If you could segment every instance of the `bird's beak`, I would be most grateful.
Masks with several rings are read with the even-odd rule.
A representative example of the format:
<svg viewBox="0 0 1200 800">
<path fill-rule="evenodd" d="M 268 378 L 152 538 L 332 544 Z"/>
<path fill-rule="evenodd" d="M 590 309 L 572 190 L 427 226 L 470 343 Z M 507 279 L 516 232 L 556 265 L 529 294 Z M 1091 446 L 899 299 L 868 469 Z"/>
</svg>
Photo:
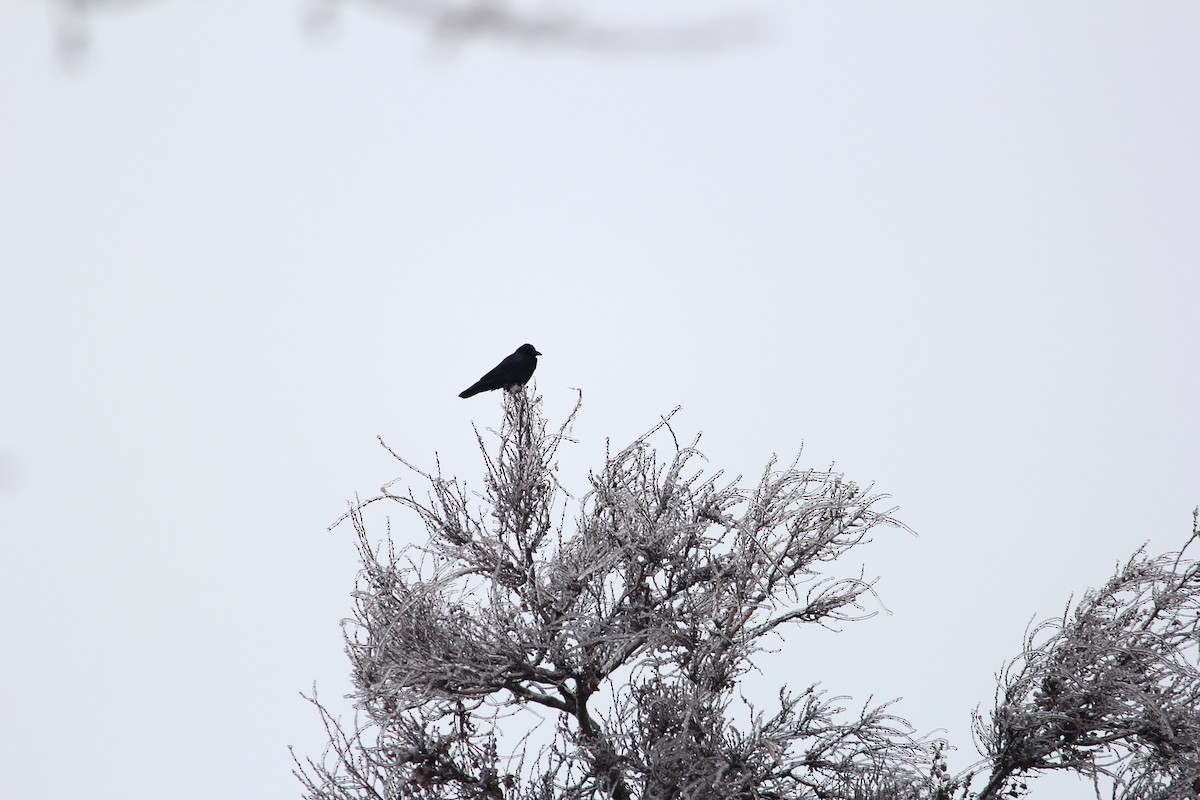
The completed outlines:
<svg viewBox="0 0 1200 800">
<path fill-rule="evenodd" d="M 543 354 L 535 349 L 535 354 L 536 356 L 540 356 L 543 355 Z"/>
</svg>

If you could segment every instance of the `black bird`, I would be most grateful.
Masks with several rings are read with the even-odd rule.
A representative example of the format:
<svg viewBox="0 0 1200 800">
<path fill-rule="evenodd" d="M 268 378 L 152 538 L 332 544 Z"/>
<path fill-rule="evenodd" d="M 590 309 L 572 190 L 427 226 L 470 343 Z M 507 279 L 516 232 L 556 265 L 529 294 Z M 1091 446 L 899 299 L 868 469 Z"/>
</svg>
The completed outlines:
<svg viewBox="0 0 1200 800">
<path fill-rule="evenodd" d="M 533 345 L 525 343 L 512 354 L 508 356 L 478 381 L 460 394 L 460 398 L 467 398 L 482 392 L 503 388 L 506 389 L 527 384 L 537 366 L 537 356 L 543 355 Z"/>
</svg>

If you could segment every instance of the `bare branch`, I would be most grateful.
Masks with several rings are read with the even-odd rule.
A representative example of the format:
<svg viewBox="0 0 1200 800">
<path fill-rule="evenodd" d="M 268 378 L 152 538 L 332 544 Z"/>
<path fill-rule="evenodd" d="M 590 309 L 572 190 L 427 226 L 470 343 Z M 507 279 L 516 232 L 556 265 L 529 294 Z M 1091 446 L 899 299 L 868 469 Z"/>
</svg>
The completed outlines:
<svg viewBox="0 0 1200 800">
<path fill-rule="evenodd" d="M 600 53 L 629 54 L 652 53 L 706 53 L 746 44 L 758 35 L 758 24 L 744 9 L 703 20 L 683 20 L 655 23 L 598 21 L 593 14 L 574 6 L 570 11 L 516 0 L 297 0 L 298 5 L 306 6 L 307 27 L 317 32 L 334 24 L 342 11 L 351 6 L 379 13 L 425 30 L 436 43 L 447 45 L 480 39 L 508 42 L 527 48 L 551 46 Z M 129 10 L 153 4 L 159 0 L 46 0 L 53 11 L 61 51 L 68 56 L 80 56 L 89 44 L 91 20 L 98 14 Z"/>
</svg>

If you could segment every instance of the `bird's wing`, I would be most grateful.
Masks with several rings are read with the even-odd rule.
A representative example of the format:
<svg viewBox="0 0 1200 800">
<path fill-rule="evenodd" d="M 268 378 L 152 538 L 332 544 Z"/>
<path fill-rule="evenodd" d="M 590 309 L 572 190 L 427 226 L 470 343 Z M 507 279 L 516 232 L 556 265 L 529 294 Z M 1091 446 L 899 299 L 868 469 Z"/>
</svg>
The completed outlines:
<svg viewBox="0 0 1200 800">
<path fill-rule="evenodd" d="M 479 383 L 493 383 L 498 380 L 503 380 L 505 376 L 512 372 L 512 367 L 517 359 L 516 353 L 507 357 L 495 366 L 483 377 L 479 379 Z"/>
<path fill-rule="evenodd" d="M 481 377 L 478 383 L 490 386 L 500 387 L 510 379 L 521 359 L 518 354 L 512 354 L 501 361 L 497 366 Z"/>
</svg>

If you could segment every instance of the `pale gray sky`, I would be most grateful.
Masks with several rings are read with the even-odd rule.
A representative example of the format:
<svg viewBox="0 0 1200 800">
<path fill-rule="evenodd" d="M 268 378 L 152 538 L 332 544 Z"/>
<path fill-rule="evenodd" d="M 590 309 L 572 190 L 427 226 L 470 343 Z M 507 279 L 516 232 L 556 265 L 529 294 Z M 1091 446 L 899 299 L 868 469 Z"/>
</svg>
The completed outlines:
<svg viewBox="0 0 1200 800">
<path fill-rule="evenodd" d="M 0 0 L 0 504 L 5 792 L 13 797 L 172 798 L 297 797 L 286 746 L 316 755 L 322 742 L 319 721 L 297 695 L 315 681 L 330 700 L 349 690 L 338 621 L 349 614 L 355 564 L 349 531 L 323 532 L 356 493 L 370 495 L 399 472 L 374 441 L 378 433 L 409 458 L 479 481 L 469 422 L 496 423 L 500 398 L 455 395 L 524 340 L 544 351 L 536 382 L 554 419 L 584 390 L 584 408 L 563 468 L 577 490 L 610 436 L 621 445 L 679 403 L 678 431 L 702 431 L 711 466 L 754 475 L 773 453 L 839 469 L 892 495 L 919 539 L 896 533 L 861 554 L 891 612 L 836 634 L 805 629 L 790 639 L 770 678 L 888 699 L 921 731 L 945 728 L 959 769 L 973 760 L 968 713 L 991 700 L 995 671 L 1018 650 L 1028 620 L 1060 612 L 1069 596 L 1099 583 L 1143 541 L 1159 552 L 1181 545 L 1200 497 L 1197 305 L 1200 283 L 1200 6 L 1188 2 L 761 3 L 758 41 L 711 57 L 603 56 L 482 42 L 443 52 L 418 31 L 370 15 L 346 14 L 334 37 L 306 36 L 293 0 L 162 2 L 97 20 L 82 68 L 63 68 L 44 2 Z M 399 537 L 423 535 L 417 519 L 396 515 Z"/>
</svg>

